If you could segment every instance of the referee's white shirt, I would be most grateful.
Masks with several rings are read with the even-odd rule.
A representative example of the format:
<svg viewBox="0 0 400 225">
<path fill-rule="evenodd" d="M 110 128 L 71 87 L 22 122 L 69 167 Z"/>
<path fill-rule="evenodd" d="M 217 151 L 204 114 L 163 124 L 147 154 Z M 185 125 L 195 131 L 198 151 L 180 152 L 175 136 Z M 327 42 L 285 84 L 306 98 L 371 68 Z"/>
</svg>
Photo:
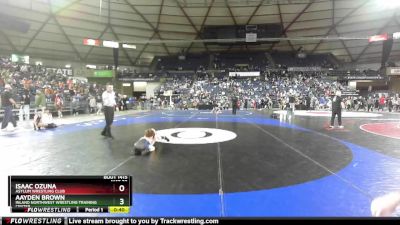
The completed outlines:
<svg viewBox="0 0 400 225">
<path fill-rule="evenodd" d="M 116 104 L 115 97 L 115 93 L 113 92 L 110 93 L 106 91 L 104 91 L 102 95 L 103 105 L 104 106 L 110 107 L 114 107 Z"/>
</svg>

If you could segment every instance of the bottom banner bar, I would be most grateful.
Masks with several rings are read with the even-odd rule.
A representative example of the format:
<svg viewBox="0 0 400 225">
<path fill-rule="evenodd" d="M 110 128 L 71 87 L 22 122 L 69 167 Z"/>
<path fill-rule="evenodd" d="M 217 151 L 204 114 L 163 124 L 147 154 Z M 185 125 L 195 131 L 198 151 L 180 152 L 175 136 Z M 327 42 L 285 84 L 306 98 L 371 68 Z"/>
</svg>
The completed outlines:
<svg viewBox="0 0 400 225">
<path fill-rule="evenodd" d="M 151 218 L 117 217 L 102 218 L 98 217 L 99 218 L 91 217 L 71 217 L 66 220 L 68 225 L 87 224 L 93 224 L 116 225 L 151 225 L 170 224 L 203 225 L 215 225 L 219 224 L 220 220 L 219 219 L 201 218 Z"/>
<path fill-rule="evenodd" d="M 374 224 L 378 222 L 381 224 L 389 223 L 397 224 L 400 220 L 397 218 L 178 218 L 163 217 L 155 218 L 157 217 L 150 218 L 118 217 L 70 217 L 66 218 L 58 217 L 4 217 L 0 220 L 2 225 L 6 225 L 10 224 L 15 225 L 88 225 L 92 224 L 111 225 L 176 225 L 180 224 L 185 225 L 210 225 L 233 224 L 239 223 L 240 224 L 258 224 L 262 225 L 269 223 L 286 225 L 291 223 L 298 224 L 306 223 L 309 224 L 321 224 L 322 221 L 326 225 L 336 225 L 339 223 L 348 221 L 356 225 L 358 221 L 359 223 L 365 225 L 369 223 Z"/>
</svg>

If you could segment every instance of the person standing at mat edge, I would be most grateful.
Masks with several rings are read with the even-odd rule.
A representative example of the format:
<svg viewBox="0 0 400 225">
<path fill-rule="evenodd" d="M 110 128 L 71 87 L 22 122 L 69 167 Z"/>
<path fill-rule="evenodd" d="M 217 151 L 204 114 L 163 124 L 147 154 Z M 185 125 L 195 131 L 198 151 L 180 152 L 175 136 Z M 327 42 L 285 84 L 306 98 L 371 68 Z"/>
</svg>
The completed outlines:
<svg viewBox="0 0 400 225">
<path fill-rule="evenodd" d="M 235 115 L 236 115 L 237 107 L 238 109 L 238 98 L 235 96 L 233 96 L 232 99 L 232 114 Z"/>
<path fill-rule="evenodd" d="M 103 106 L 106 124 L 101 134 L 102 135 L 108 137 L 113 138 L 112 134 L 111 133 L 111 126 L 113 122 L 114 118 L 114 112 L 116 104 L 115 97 L 115 93 L 113 90 L 113 86 L 109 84 L 107 84 L 106 91 L 103 92 L 102 96 Z"/>
<path fill-rule="evenodd" d="M 4 114 L 2 123 L 1 128 L 2 131 L 5 131 L 10 121 L 13 124 L 14 128 L 14 130 L 17 126 L 17 124 L 14 116 L 12 111 L 14 105 L 15 107 L 16 103 L 12 96 L 11 90 L 12 90 L 11 86 L 8 84 L 6 84 L 5 87 L 5 91 L 2 93 L 1 98 L 2 106 L 4 110 Z"/>
<path fill-rule="evenodd" d="M 332 110 L 331 123 L 330 128 L 334 128 L 334 121 L 337 114 L 338 120 L 338 122 L 339 128 L 343 128 L 341 119 L 342 119 L 341 115 L 342 109 L 344 106 L 343 102 L 342 104 L 341 92 L 342 91 L 338 90 L 332 100 Z"/>
</svg>

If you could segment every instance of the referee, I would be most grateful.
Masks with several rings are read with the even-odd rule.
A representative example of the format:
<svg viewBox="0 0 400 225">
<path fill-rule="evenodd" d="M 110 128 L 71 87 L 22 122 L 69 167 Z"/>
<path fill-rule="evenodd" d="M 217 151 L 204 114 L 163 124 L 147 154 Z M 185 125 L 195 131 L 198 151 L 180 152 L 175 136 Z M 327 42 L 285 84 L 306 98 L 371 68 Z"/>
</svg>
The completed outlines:
<svg viewBox="0 0 400 225">
<path fill-rule="evenodd" d="M 238 109 L 238 98 L 235 96 L 233 96 L 232 99 L 232 114 L 235 115 L 236 115 L 237 107 Z"/>
<path fill-rule="evenodd" d="M 337 114 L 338 120 L 338 124 L 340 129 L 344 128 L 342 125 L 342 108 L 344 108 L 344 105 L 342 101 L 341 95 L 341 91 L 339 90 L 338 90 L 332 100 L 332 112 L 330 128 L 334 128 L 334 121 Z"/>
<path fill-rule="evenodd" d="M 106 89 L 107 90 L 103 92 L 102 97 L 106 125 L 101 133 L 102 136 L 113 138 L 112 134 L 111 133 L 111 126 L 113 122 L 114 118 L 114 111 L 116 103 L 115 98 L 115 93 L 113 90 L 113 86 L 109 84 L 107 84 Z"/>
</svg>

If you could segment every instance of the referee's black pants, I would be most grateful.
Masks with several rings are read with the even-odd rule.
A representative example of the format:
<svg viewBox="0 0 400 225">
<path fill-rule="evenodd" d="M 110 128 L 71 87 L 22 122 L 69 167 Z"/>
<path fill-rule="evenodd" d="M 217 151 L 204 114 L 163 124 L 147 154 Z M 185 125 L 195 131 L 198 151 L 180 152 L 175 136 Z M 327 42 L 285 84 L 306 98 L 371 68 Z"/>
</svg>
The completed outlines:
<svg viewBox="0 0 400 225">
<path fill-rule="evenodd" d="M 105 117 L 106 125 L 103 130 L 101 134 L 105 136 L 112 137 L 111 132 L 111 126 L 113 122 L 114 118 L 114 107 L 104 106 L 104 113 Z"/>
<path fill-rule="evenodd" d="M 332 110 L 331 122 L 331 126 L 334 126 L 334 121 L 337 114 L 338 120 L 338 125 L 340 126 L 342 125 L 342 121 L 341 110 L 340 111 L 336 111 Z"/>
<path fill-rule="evenodd" d="M 8 125 L 9 122 L 11 122 L 15 128 L 17 125 L 17 124 L 12 111 L 13 110 L 12 106 L 5 106 L 4 109 L 4 114 L 2 123 L 1 128 L 1 129 L 5 129 Z"/>
</svg>

